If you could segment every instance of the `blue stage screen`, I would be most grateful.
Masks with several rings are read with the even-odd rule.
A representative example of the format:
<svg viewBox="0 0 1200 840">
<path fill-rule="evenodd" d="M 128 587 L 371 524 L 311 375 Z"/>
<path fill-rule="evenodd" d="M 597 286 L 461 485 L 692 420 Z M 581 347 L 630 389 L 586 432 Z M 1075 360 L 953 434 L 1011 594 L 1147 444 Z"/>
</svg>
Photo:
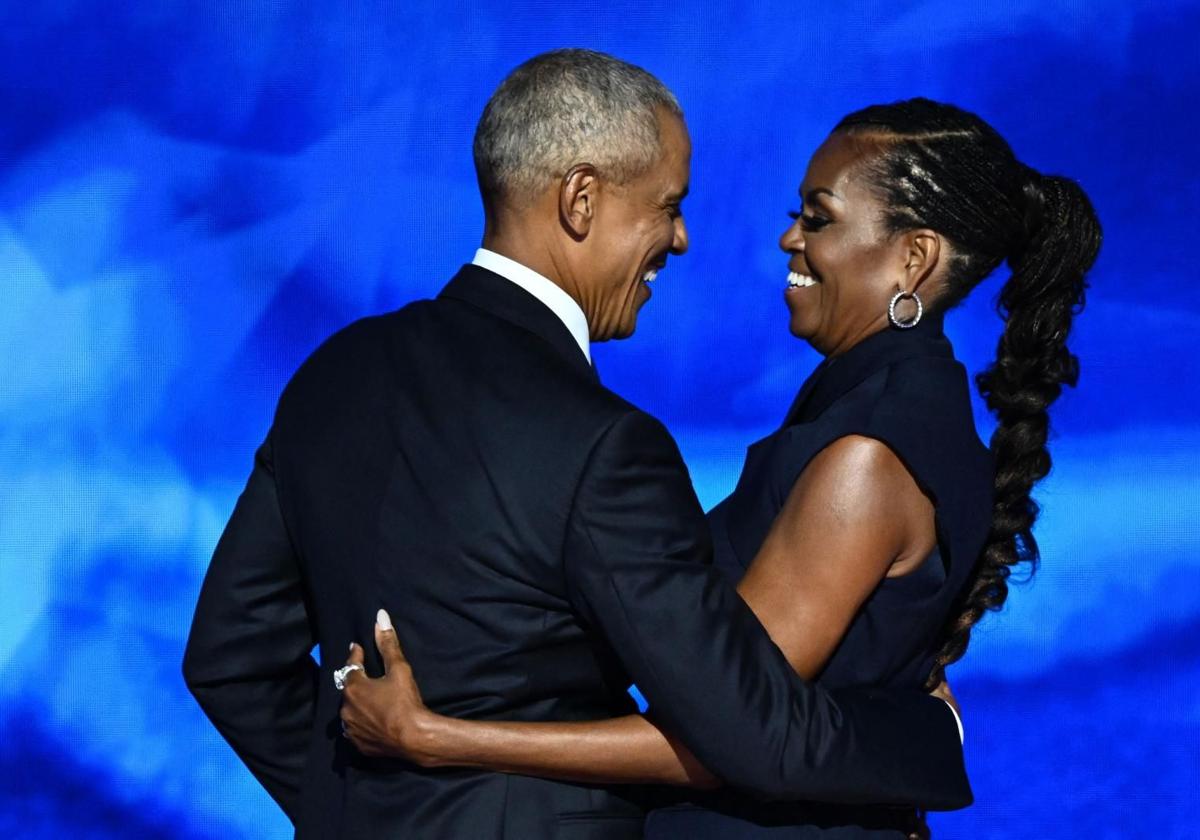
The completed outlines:
<svg viewBox="0 0 1200 840">
<path fill-rule="evenodd" d="M 1200 1 L 1042 0 L 892 3 L 558 2 L 347 4 L 2 0 L 0 17 L 0 827 L 14 837 L 284 838 L 291 828 L 208 723 L 181 683 L 180 660 L 201 577 L 288 376 L 320 341 L 350 320 L 435 294 L 480 243 L 482 221 L 470 152 L 475 120 L 497 82 L 525 57 L 561 45 L 599 48 L 649 68 L 679 95 L 694 143 L 691 195 L 684 206 L 692 248 L 663 271 L 634 338 L 596 349 L 607 385 L 663 419 L 678 439 L 706 507 L 732 489 L 746 446 L 774 427 L 818 356 L 789 335 L 782 297 L 787 259 L 777 248 L 809 156 L 842 115 L 866 104 L 925 94 L 983 114 L 1034 168 L 1075 176 L 1092 196 L 1107 236 L 1074 337 L 1083 376 L 1054 409 L 1054 471 L 1040 489 L 1042 570 L 979 626 L 967 658 L 950 673 L 966 714 L 966 752 L 978 803 L 964 812 L 931 817 L 936 837 L 1191 837 L 1200 783 L 1200 393 L 1200 363 L 1190 336 L 1200 320 L 1196 246 Z M 1002 322 L 992 309 L 1002 271 L 947 320 L 959 356 L 973 373 L 989 363 Z M 977 420 L 985 440 L 992 423 L 978 403 Z"/>
</svg>

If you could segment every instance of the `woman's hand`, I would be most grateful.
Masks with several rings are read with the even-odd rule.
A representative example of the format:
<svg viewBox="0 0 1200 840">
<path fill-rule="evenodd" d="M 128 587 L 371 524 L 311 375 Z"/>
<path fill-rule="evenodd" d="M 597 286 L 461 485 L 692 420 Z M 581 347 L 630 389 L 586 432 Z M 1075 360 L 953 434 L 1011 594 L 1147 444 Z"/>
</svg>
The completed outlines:
<svg viewBox="0 0 1200 840">
<path fill-rule="evenodd" d="M 404 655 L 387 612 L 380 609 L 375 626 L 375 643 L 383 659 L 385 675 L 376 679 L 368 678 L 363 670 L 351 671 L 345 681 L 340 715 L 344 734 L 363 755 L 401 757 L 423 766 L 433 766 L 436 762 L 433 733 L 433 725 L 438 717 L 424 705 L 410 666 Z M 363 665 L 363 648 L 353 643 L 346 665 Z"/>
</svg>

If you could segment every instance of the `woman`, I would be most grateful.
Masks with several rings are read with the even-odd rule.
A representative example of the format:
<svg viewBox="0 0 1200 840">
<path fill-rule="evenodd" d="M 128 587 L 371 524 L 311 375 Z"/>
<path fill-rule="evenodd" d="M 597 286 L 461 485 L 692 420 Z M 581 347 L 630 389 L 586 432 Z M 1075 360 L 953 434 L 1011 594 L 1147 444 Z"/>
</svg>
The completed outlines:
<svg viewBox="0 0 1200 840">
<path fill-rule="evenodd" d="M 973 624 L 1005 601 L 1011 568 L 1039 560 L 1032 529 L 1038 510 L 1029 491 L 1050 469 L 1047 410 L 1064 385 L 1075 385 L 1079 366 L 1066 344 L 1073 316 L 1083 304 L 1086 273 L 1097 255 L 1101 231 L 1087 197 L 1073 181 L 1039 174 L 1017 161 L 1007 143 L 980 118 L 952 106 L 916 99 L 857 111 L 843 119 L 813 156 L 800 191 L 804 206 L 779 243 L 788 254 L 790 329 L 827 357 L 801 389 L 780 431 L 751 446 L 738 486 L 710 515 L 717 560 L 799 674 L 832 688 L 856 685 L 933 687 L 965 652 Z M 593 723 L 537 724 L 453 721 L 424 710 L 409 674 L 395 677 L 405 698 L 386 719 L 355 702 L 342 712 L 349 736 L 365 751 L 401 754 L 429 766 L 456 764 L 582 781 L 648 782 L 711 788 L 715 782 L 688 752 L 640 716 Z M 647 837 L 904 837 L 912 817 L 889 809 L 760 803 L 723 790 L 654 812 L 647 821 Z M 975 436 L 966 377 L 942 331 L 942 317 L 1006 259 L 1012 272 L 999 297 L 1005 323 L 995 361 L 976 381 L 998 423 L 989 454 Z"/>
</svg>

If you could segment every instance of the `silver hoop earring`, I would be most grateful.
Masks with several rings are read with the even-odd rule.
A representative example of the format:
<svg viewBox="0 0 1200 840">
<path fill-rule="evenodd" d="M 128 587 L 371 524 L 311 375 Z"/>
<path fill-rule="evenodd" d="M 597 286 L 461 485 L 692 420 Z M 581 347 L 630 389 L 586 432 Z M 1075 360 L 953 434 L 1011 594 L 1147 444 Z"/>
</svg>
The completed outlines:
<svg viewBox="0 0 1200 840">
<path fill-rule="evenodd" d="M 915 327 L 923 317 L 923 307 L 922 302 L 915 291 L 911 293 L 900 290 L 891 298 L 888 309 L 888 319 L 893 326 L 900 329 L 909 329 Z M 909 321 L 899 321 L 896 316 L 896 307 L 898 302 L 903 299 L 912 299 L 916 305 L 916 313 Z"/>
</svg>

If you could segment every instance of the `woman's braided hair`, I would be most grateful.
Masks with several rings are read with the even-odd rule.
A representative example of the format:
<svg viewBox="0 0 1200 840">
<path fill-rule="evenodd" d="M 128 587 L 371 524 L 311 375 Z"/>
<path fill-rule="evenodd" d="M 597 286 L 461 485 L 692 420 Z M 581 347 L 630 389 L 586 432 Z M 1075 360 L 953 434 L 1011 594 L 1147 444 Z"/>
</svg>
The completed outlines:
<svg viewBox="0 0 1200 840">
<path fill-rule="evenodd" d="M 1012 273 L 999 295 L 998 309 L 1005 322 L 994 362 L 975 378 L 980 391 L 999 423 L 990 441 L 995 465 L 994 501 L 991 529 L 984 550 L 947 626 L 929 686 L 941 682 L 945 668 L 965 655 L 971 630 L 987 610 L 998 610 L 1007 599 L 1009 573 L 1019 563 L 1028 563 L 1031 575 L 1040 557 L 1032 529 L 1040 508 L 1030 495 L 1033 486 L 1049 472 L 1052 460 L 1046 446 L 1049 424 L 1047 410 L 1065 386 L 1077 384 L 1078 360 L 1066 345 L 1073 317 L 1083 308 L 1087 273 L 1097 257 L 1102 229 L 1088 198 L 1076 182 L 1062 177 L 1042 175 L 1018 161 L 1006 141 L 980 117 L 953 106 L 919 98 L 887 105 L 871 106 L 846 116 L 833 131 L 857 137 L 871 150 L 864 160 L 865 173 L 886 206 L 886 224 L 892 233 L 927 227 L 947 238 L 951 248 L 946 294 L 937 303 L 939 310 L 955 306 L 1006 258 Z"/>
</svg>

